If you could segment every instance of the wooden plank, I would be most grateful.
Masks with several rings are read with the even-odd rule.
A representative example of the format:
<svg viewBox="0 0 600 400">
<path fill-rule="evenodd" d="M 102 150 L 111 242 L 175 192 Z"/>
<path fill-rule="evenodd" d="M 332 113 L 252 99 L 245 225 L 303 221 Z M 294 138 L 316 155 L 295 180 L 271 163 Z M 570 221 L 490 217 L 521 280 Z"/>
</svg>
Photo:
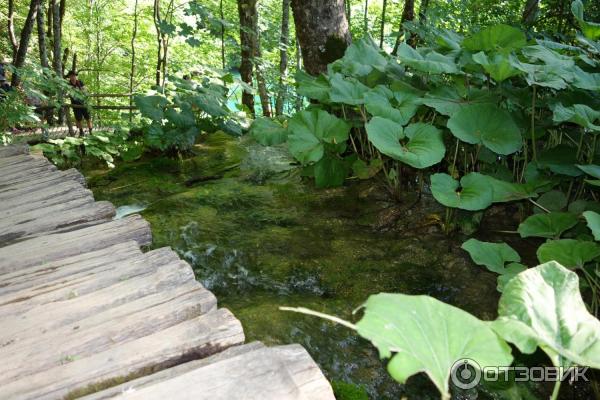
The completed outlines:
<svg viewBox="0 0 600 400">
<path fill-rule="evenodd" d="M 15 215 L 21 214 L 25 212 L 67 202 L 71 200 L 83 198 L 93 201 L 93 193 L 89 190 L 82 187 L 80 183 L 73 181 L 68 181 L 54 185 L 45 187 L 44 190 L 40 190 L 28 193 L 26 196 L 14 196 L 7 199 L 2 199 L 0 206 L 0 219 Z"/>
<path fill-rule="evenodd" d="M 77 389 L 81 390 L 92 384 L 100 386 L 112 380 L 123 379 L 128 376 L 143 375 L 146 371 L 159 370 L 190 358 L 208 356 L 232 346 L 241 344 L 244 340 L 241 324 L 227 309 L 218 309 L 147 336 L 129 341 L 80 359 L 70 359 L 56 360 L 56 365 L 42 372 L 16 378 L 0 386 L 0 398 L 45 400 L 60 398 Z"/>
<path fill-rule="evenodd" d="M 16 155 L 8 157 L 0 157 L 0 168 L 4 168 L 6 166 L 19 164 L 28 162 L 31 160 L 35 159 L 35 157 L 29 154 L 18 154 L 20 155 Z"/>
<path fill-rule="evenodd" d="M 0 200 L 2 200 L 17 197 L 23 197 L 41 190 L 46 190 L 49 186 L 52 187 L 64 183 L 74 181 L 79 183 L 83 186 L 86 186 L 85 178 L 75 169 L 63 170 L 37 179 L 33 185 L 30 181 L 20 182 L 16 182 L 12 184 L 4 186 L 0 185 Z"/>
<path fill-rule="evenodd" d="M 100 313 L 96 313 L 74 323 L 58 327 L 41 335 L 25 338 L 0 348 L 0 357 L 3 361 L 0 371 L 0 386 L 13 379 L 41 372 L 55 366 L 58 361 L 66 357 L 77 359 L 88 357 L 116 346 L 150 335 L 211 311 L 216 305 L 215 298 L 197 282 L 190 281 L 189 284 L 179 286 L 170 291 L 163 291 Z M 41 342 L 44 350 L 40 352 Z"/>
<path fill-rule="evenodd" d="M 68 232 L 51 234 L 41 237 L 31 238 L 20 242 L 7 245 L 0 244 L 0 274 L 12 272 L 24 268 L 68 257 L 74 255 L 101 249 L 132 239 L 142 246 L 149 245 L 152 239 L 149 225 L 140 215 L 133 215 L 125 218 L 104 223 Z"/>
<path fill-rule="evenodd" d="M 25 156 L 29 158 L 25 162 L 17 163 L 13 163 L 6 165 L 0 165 L 0 173 L 3 178 L 0 178 L 0 182 L 5 178 L 16 174 L 37 169 L 44 167 L 50 167 L 50 169 L 56 170 L 56 167 L 52 165 L 49 161 L 44 158 L 29 156 Z"/>
<path fill-rule="evenodd" d="M 0 146 L 0 157 L 5 158 L 3 157 L 8 157 L 16 155 L 25 154 L 29 152 L 28 146 L 26 145 L 11 145 L 9 146 Z"/>
<path fill-rule="evenodd" d="M 116 393 L 110 388 L 107 395 L 102 392 L 84 399 L 91 400 L 119 398 L 129 400 L 159 400 L 172 398 L 175 392 L 178 400 L 329 400 L 335 400 L 331 387 L 309 354 L 299 344 L 269 348 L 261 348 L 232 357 L 227 358 L 168 378 L 147 383 L 147 379 L 139 386 L 133 381 L 121 386 L 124 390 Z"/>
<path fill-rule="evenodd" d="M 260 342 L 252 342 L 250 343 L 231 347 L 221 352 L 215 354 L 209 357 L 184 363 L 158 372 L 153 374 L 144 376 L 136 379 L 81 398 L 81 400 L 105 400 L 120 396 L 123 393 L 140 390 L 142 388 L 160 383 L 188 372 L 202 367 L 211 364 L 248 353 L 266 347 Z"/>
<path fill-rule="evenodd" d="M 65 258 L 37 265 L 19 269 L 10 273 L 0 274 L 0 303 L 6 303 L 16 298 L 23 298 L 23 295 L 12 295 L 17 292 L 32 288 L 38 288 L 39 293 L 52 289 L 52 284 L 65 281 L 75 274 L 83 274 L 99 265 L 109 262 L 117 262 L 138 257 L 142 254 L 136 241 L 127 241 L 99 250 L 78 254 Z"/>
<path fill-rule="evenodd" d="M 10 244 L 20 240 L 55 232 L 62 232 L 84 227 L 98 224 L 110 220 L 115 214 L 115 210 L 113 206 L 110 202 L 94 202 L 89 199 L 77 199 L 65 203 L 54 205 L 41 209 L 32 210 L 18 215 L 5 218 L 0 221 L 0 243 L 6 244 Z"/>
</svg>

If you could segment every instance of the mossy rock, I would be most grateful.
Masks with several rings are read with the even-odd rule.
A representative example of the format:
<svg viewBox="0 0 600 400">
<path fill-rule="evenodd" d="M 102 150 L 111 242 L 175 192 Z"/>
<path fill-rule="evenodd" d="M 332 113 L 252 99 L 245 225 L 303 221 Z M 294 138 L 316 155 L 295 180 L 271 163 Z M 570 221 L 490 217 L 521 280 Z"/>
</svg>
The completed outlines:
<svg viewBox="0 0 600 400">
<path fill-rule="evenodd" d="M 368 394 L 366 390 L 361 386 L 340 381 L 332 381 L 332 386 L 337 400 L 369 400 Z"/>
</svg>

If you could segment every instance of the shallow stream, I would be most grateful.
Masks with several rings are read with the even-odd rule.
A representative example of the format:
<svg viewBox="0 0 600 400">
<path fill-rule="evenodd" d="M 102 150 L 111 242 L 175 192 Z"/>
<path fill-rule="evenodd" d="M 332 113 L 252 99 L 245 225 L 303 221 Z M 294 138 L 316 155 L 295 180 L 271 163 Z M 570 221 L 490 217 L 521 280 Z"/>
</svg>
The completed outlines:
<svg viewBox="0 0 600 400">
<path fill-rule="evenodd" d="M 459 248 L 459 242 L 440 233 L 435 223 L 443 211 L 425 196 L 416 207 L 400 206 L 386 199 L 374 182 L 351 182 L 343 188 L 319 190 L 304 182 L 283 150 L 244 143 L 237 139 L 215 134 L 196 147 L 197 156 L 183 160 L 160 157 L 148 157 L 133 163 L 123 164 L 109 171 L 96 164 L 88 163 L 83 169 L 98 200 L 109 200 L 119 208 L 119 216 L 138 211 L 151 223 L 154 237 L 153 247 L 171 246 L 194 267 L 198 280 L 215 293 L 221 306 L 229 308 L 242 321 L 248 341 L 259 340 L 269 344 L 301 343 L 307 349 L 335 386 L 340 399 L 364 399 L 363 390 L 373 399 L 439 399 L 439 395 L 425 376 L 416 376 L 401 386 L 389 378 L 374 348 L 347 329 L 313 317 L 279 311 L 278 306 L 302 306 L 356 321 L 352 313 L 371 293 L 388 292 L 429 295 L 464 309 L 484 319 L 494 319 L 497 300 L 495 276 L 470 263 Z M 490 398 L 488 394 L 475 393 L 462 398 Z"/>
</svg>

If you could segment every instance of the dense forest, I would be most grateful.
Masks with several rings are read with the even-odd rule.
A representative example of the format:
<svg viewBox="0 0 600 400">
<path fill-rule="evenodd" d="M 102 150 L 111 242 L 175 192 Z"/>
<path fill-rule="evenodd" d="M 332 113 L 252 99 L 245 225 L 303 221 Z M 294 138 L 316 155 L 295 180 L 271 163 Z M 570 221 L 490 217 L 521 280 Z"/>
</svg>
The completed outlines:
<svg viewBox="0 0 600 400">
<path fill-rule="evenodd" d="M 86 172 L 96 196 L 147 213 L 159 244 L 173 246 L 192 264 L 201 283 L 230 295 L 225 300 L 249 327 L 263 324 L 250 335 L 261 340 L 302 341 L 331 380 L 338 399 L 393 398 L 426 399 L 600 399 L 600 149 L 600 2 L 596 0 L 85 0 L 0 0 L 0 140 L 3 145 L 26 142 L 61 168 L 76 166 Z M 520 379 L 510 367 L 544 367 L 562 379 Z M 345 352 L 344 363 L 364 360 L 344 369 L 333 354 Z M 576 368 L 587 368 L 585 382 L 574 380 Z M 228 245 L 233 249 L 215 262 L 215 254 Z M 267 299 L 271 308 L 265 314 L 256 302 Z M 364 367 L 376 350 L 377 367 Z M 146 183 L 132 192 L 138 178 Z"/>
</svg>

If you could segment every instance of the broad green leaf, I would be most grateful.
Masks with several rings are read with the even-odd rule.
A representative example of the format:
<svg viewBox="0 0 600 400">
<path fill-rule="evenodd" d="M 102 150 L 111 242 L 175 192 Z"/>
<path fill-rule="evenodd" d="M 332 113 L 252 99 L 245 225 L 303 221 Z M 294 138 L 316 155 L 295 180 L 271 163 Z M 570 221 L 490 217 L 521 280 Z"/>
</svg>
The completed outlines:
<svg viewBox="0 0 600 400">
<path fill-rule="evenodd" d="M 509 281 L 523 271 L 527 270 L 527 266 L 516 262 L 515 263 L 511 263 L 506 266 L 503 273 L 497 277 L 497 289 L 499 292 L 503 292 L 506 285 Z"/>
<path fill-rule="evenodd" d="M 573 14 L 577 20 L 580 26 L 581 30 L 586 37 L 592 40 L 600 39 L 600 23 L 592 22 L 588 22 L 584 20 L 584 10 L 583 3 L 579 0 L 572 1 L 571 10 Z"/>
<path fill-rule="evenodd" d="M 315 78 L 303 71 L 298 71 L 295 78 L 297 86 L 297 91 L 299 95 L 308 97 L 308 98 L 316 100 L 322 103 L 329 103 L 329 93 L 331 88 L 326 78 L 322 74 Z"/>
<path fill-rule="evenodd" d="M 542 64 L 544 65 L 522 62 L 512 55 L 509 57 L 511 65 L 515 68 L 520 70 L 525 73 L 525 78 L 529 86 L 536 85 L 546 87 L 558 90 L 567 88 L 569 86 L 569 82 L 574 79 L 574 75 L 573 68 L 566 69 L 558 64 Z"/>
<path fill-rule="evenodd" d="M 472 359 L 480 365 L 494 365 L 507 366 L 512 363 L 511 348 L 495 334 L 487 324 L 468 313 L 455 307 L 448 305 L 428 296 L 414 296 L 382 293 L 370 296 L 365 305 L 364 317 L 355 325 L 359 334 L 373 343 L 382 358 L 391 358 L 387 368 L 393 378 L 402 383 L 415 374 L 421 372 L 426 373 L 441 393 L 444 400 L 450 398 L 448 381 L 451 369 L 456 362 L 464 358 Z"/>
<path fill-rule="evenodd" d="M 590 165 L 576 165 L 577 169 L 578 168 L 587 174 L 597 179 L 600 179 L 600 166 L 598 165 L 588 164 Z"/>
<path fill-rule="evenodd" d="M 365 106 L 368 112 L 375 116 L 386 118 L 405 126 L 415 114 L 419 106 L 416 95 L 407 94 L 405 101 L 401 102 L 397 105 L 393 105 L 392 101 L 396 102 L 394 92 L 382 85 L 380 85 L 365 94 L 364 99 Z"/>
<path fill-rule="evenodd" d="M 600 242 L 600 214 L 593 211 L 584 211 L 583 215 L 587 223 L 588 228 L 591 230 L 595 240 Z"/>
<path fill-rule="evenodd" d="M 463 107 L 448 120 L 447 126 L 456 137 L 465 142 L 472 144 L 482 144 L 497 154 L 508 155 L 520 150 L 522 146 L 522 139 L 520 131 L 518 127 L 508 112 L 493 105 L 489 104 L 478 104 Z"/>
<path fill-rule="evenodd" d="M 333 187 L 341 186 L 349 172 L 348 166 L 346 162 L 336 157 L 325 155 L 314 166 L 315 183 L 318 188 Z"/>
<path fill-rule="evenodd" d="M 488 74 L 497 82 L 501 82 L 511 77 L 519 75 L 523 72 L 513 67 L 506 55 L 500 54 L 496 54 L 490 59 L 484 52 L 480 52 L 473 55 L 472 57 L 475 62 L 481 65 Z"/>
<path fill-rule="evenodd" d="M 458 208 L 471 211 L 475 211 L 484 209 L 490 206 L 493 200 L 493 190 L 485 176 L 478 173 L 471 173 L 463 177 L 460 182 L 454 179 L 449 175 L 441 173 L 431 175 L 431 190 L 435 199 L 443 205 L 454 208 Z"/>
<path fill-rule="evenodd" d="M 286 128 L 281 125 L 280 123 L 269 118 L 262 117 L 256 119 L 252 124 L 250 128 L 250 134 L 255 140 L 264 146 L 270 146 L 284 143 L 287 139 L 288 132 Z"/>
<path fill-rule="evenodd" d="M 597 111 L 584 104 L 576 104 L 571 106 L 565 107 L 560 102 L 553 106 L 553 121 L 559 123 L 566 122 L 571 122 L 593 131 L 600 132 L 600 125 L 595 125 L 594 122 L 600 118 L 600 111 Z"/>
<path fill-rule="evenodd" d="M 418 71 L 433 74 L 447 73 L 451 74 L 460 73 L 456 63 L 452 57 L 442 55 L 434 51 L 431 51 L 423 55 L 418 51 L 414 49 L 405 43 L 402 43 L 398 50 L 398 55 L 402 63 Z"/>
<path fill-rule="evenodd" d="M 600 90 L 600 73 L 588 73 L 584 71 L 578 67 L 574 67 L 574 77 L 573 86 L 581 89 L 588 90 L 596 91 Z"/>
<path fill-rule="evenodd" d="M 352 105 L 364 104 L 364 96 L 370 89 L 360 82 L 353 78 L 345 78 L 340 74 L 334 74 L 330 79 L 331 90 L 330 93 L 330 98 L 332 102 L 341 103 Z"/>
<path fill-rule="evenodd" d="M 539 44 L 525 47 L 521 51 L 526 57 L 532 61 L 541 61 L 545 64 L 549 65 L 553 65 L 557 68 L 563 69 L 569 71 L 576 65 L 572 57 L 568 56 L 562 55 L 555 51 Z"/>
<path fill-rule="evenodd" d="M 543 151 L 538 157 L 538 166 L 542 168 L 549 168 L 553 173 L 576 177 L 582 175 L 582 173 L 580 169 L 576 167 L 577 161 L 577 150 L 578 149 L 561 144 L 549 149 Z"/>
<path fill-rule="evenodd" d="M 519 29 L 503 24 L 499 24 L 484 29 L 467 38 L 464 39 L 462 43 L 463 47 L 471 51 L 486 51 L 503 52 L 507 53 L 525 46 L 526 44 L 526 38 L 524 33 Z"/>
<path fill-rule="evenodd" d="M 505 243 L 499 243 L 483 242 L 472 238 L 462 244 L 461 248 L 468 252 L 474 262 L 479 265 L 485 266 L 489 270 L 501 274 L 505 274 L 505 264 L 508 263 L 521 261 L 519 254 L 511 247 Z"/>
<path fill-rule="evenodd" d="M 458 112 L 463 106 L 474 104 L 494 104 L 499 100 L 487 91 L 482 91 L 472 90 L 467 98 L 458 93 L 457 88 L 450 86 L 441 86 L 426 94 L 423 100 L 424 104 L 435 109 L 438 112 L 447 116 L 451 116 Z"/>
<path fill-rule="evenodd" d="M 542 213 L 529 216 L 526 220 L 521 223 L 518 228 L 518 232 L 522 238 L 529 237 L 558 238 L 562 233 L 575 226 L 578 221 L 576 215 L 568 212 L 552 212 L 550 213 Z"/>
<path fill-rule="evenodd" d="M 530 198 L 537 197 L 537 185 L 533 183 L 515 183 L 506 181 L 485 175 L 493 189 L 493 203 L 502 202 L 508 202 Z"/>
<path fill-rule="evenodd" d="M 292 155 L 302 163 L 307 164 L 318 161 L 323 157 L 324 151 L 324 143 L 335 144 L 341 144 L 345 143 L 349 136 L 350 127 L 342 120 L 322 110 L 303 111 L 297 113 L 289 120 L 288 129 L 289 133 L 288 140 L 288 147 Z"/>
<path fill-rule="evenodd" d="M 588 312 L 579 290 L 579 280 L 577 274 L 554 262 L 548 262 L 518 274 L 507 283 L 499 302 L 499 318 L 490 325 L 504 339 L 514 344 L 524 353 L 533 353 L 538 346 L 549 356 L 554 366 L 562 366 L 567 367 L 573 364 L 595 368 L 600 368 L 600 322 Z"/>
<path fill-rule="evenodd" d="M 546 212 L 545 209 L 552 212 L 557 211 L 561 211 L 567 207 L 568 200 L 566 196 L 562 191 L 556 190 L 551 190 L 541 195 L 535 202 L 544 208 L 542 209 L 536 207 L 534 210 L 535 213 Z"/>
<path fill-rule="evenodd" d="M 139 95 L 134 97 L 135 104 L 138 108 L 143 116 L 157 122 L 161 122 L 164 117 L 163 109 L 169 103 L 164 97 L 155 95 L 149 96 L 143 96 Z"/>
<path fill-rule="evenodd" d="M 562 239 L 558 240 L 550 240 L 540 246 L 537 251 L 537 257 L 540 263 L 544 263 L 550 261 L 556 261 L 562 265 L 572 269 L 581 268 L 587 263 L 600 256 L 600 244 L 593 242 L 583 241 L 572 239 Z"/>
<path fill-rule="evenodd" d="M 383 71 L 386 67 L 388 62 L 388 56 L 381 51 L 370 36 L 367 36 L 355 41 L 346 49 L 344 57 L 339 60 L 341 67 L 341 71 L 345 74 L 353 76 L 365 76 L 372 72 L 374 68 L 378 69 Z"/>
<path fill-rule="evenodd" d="M 369 139 L 377 149 L 386 155 L 416 168 L 422 169 L 438 163 L 443 159 L 445 152 L 445 148 L 442 137 L 442 133 L 432 125 L 421 123 L 411 124 L 405 129 L 403 134 L 402 127 L 394 122 L 378 117 L 374 117 L 366 126 L 367 132 Z M 405 135 L 409 139 L 404 144 L 400 141 Z"/>
</svg>

